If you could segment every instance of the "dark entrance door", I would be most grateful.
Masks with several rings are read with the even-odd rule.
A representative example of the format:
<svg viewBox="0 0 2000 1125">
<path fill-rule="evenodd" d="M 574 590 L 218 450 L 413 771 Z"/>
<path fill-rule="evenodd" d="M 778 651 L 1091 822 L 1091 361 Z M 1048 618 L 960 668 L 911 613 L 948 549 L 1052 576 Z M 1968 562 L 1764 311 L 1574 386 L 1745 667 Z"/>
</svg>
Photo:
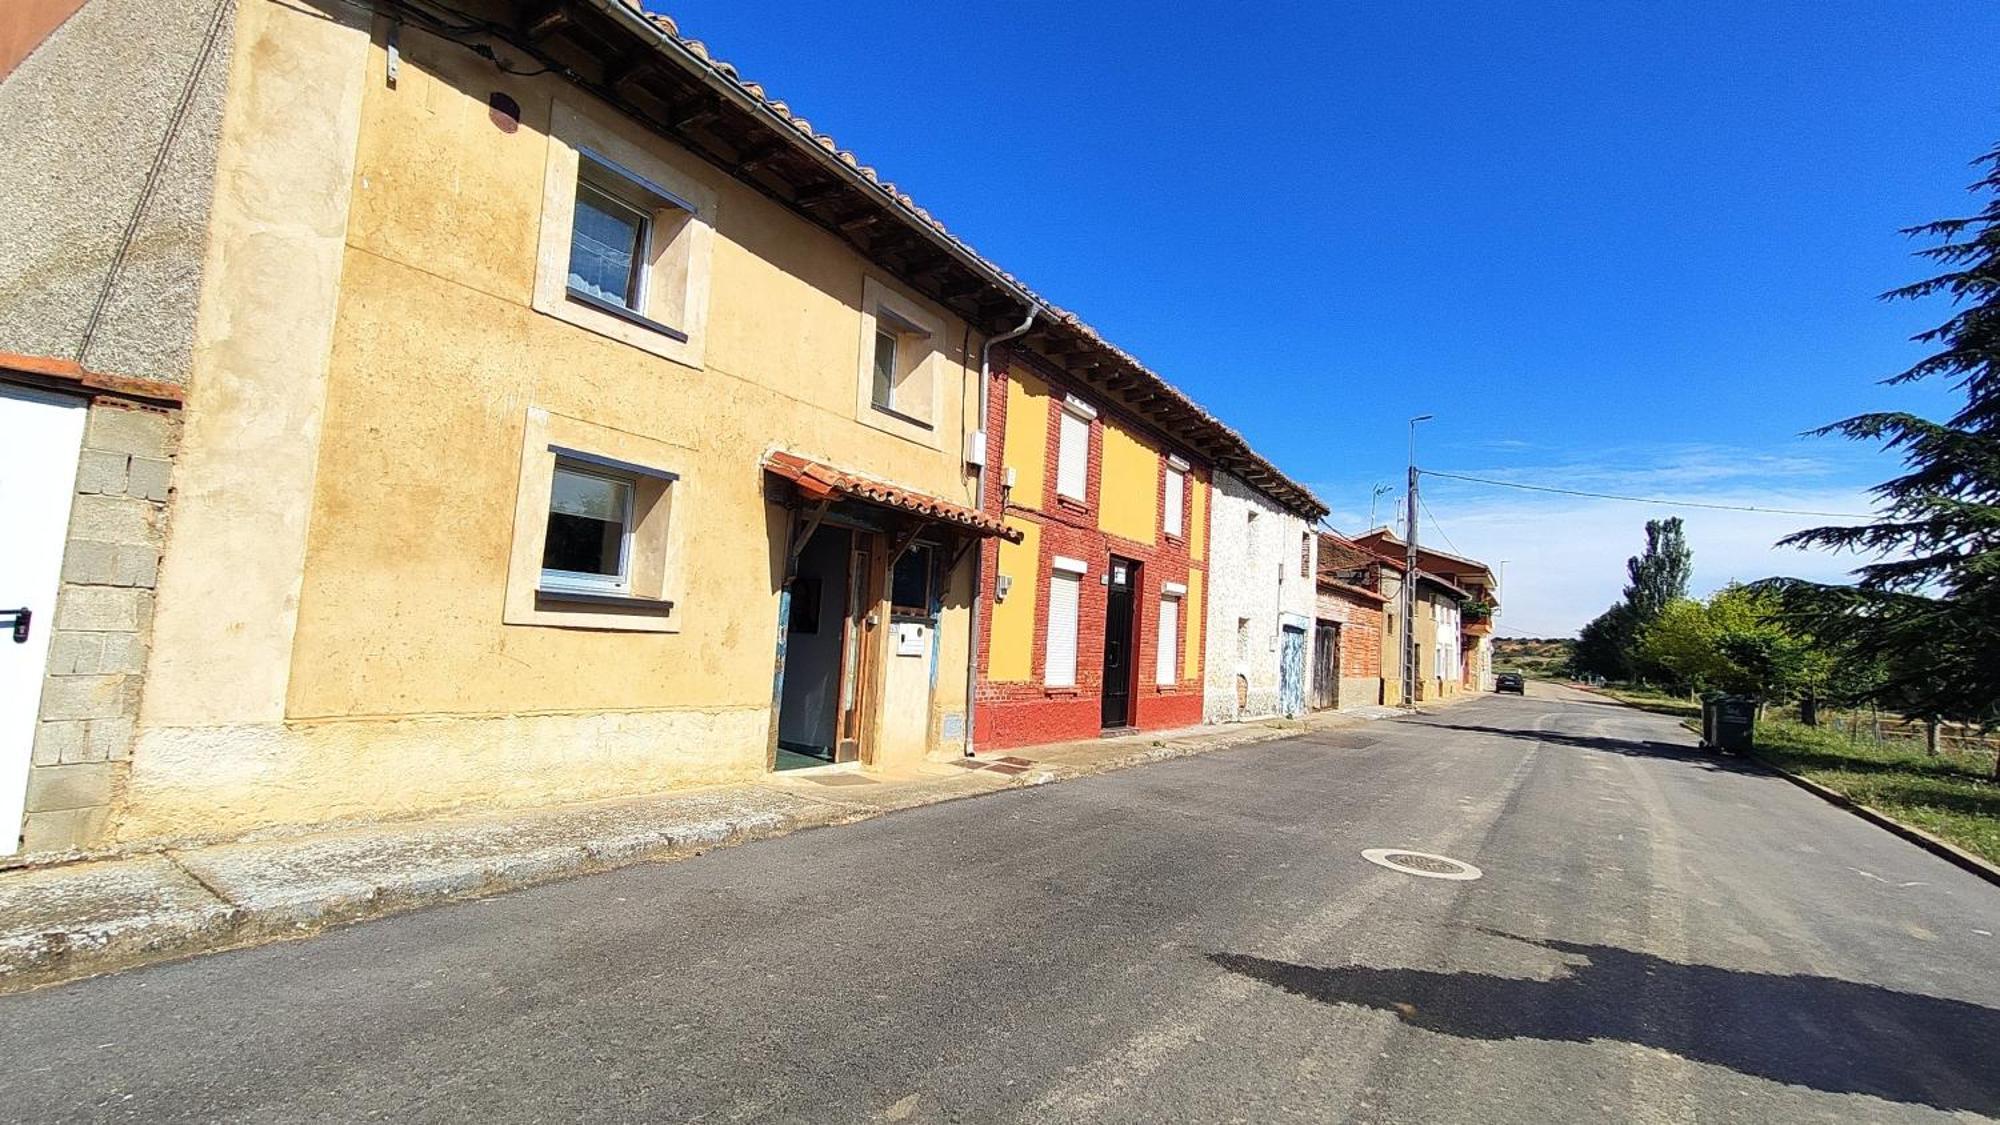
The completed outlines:
<svg viewBox="0 0 2000 1125">
<path fill-rule="evenodd" d="M 1101 718 L 1104 729 L 1131 726 L 1131 696 L 1135 642 L 1134 592 L 1137 587 L 1140 564 L 1113 556 L 1110 560 L 1108 577 L 1101 698 Z"/>
<path fill-rule="evenodd" d="M 1313 647 L 1312 709 L 1325 710 L 1337 707 L 1340 659 L 1339 650 L 1339 624 L 1320 620 L 1316 625 Z"/>
</svg>

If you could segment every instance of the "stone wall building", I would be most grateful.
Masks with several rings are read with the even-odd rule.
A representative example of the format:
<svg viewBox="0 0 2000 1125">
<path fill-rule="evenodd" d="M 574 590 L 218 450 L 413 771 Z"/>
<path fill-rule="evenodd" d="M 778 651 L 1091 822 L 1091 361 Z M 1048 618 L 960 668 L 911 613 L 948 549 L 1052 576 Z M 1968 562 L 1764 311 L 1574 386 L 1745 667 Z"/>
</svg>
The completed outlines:
<svg viewBox="0 0 2000 1125">
<path fill-rule="evenodd" d="M 1307 706 L 1311 636 L 1317 597 L 1315 524 L 1328 511 L 1313 498 L 1276 496 L 1227 472 L 1215 474 L 1210 525 L 1212 585 L 1207 626 L 1208 650 L 1204 716 L 1207 722 L 1226 722 L 1302 713 Z"/>
</svg>

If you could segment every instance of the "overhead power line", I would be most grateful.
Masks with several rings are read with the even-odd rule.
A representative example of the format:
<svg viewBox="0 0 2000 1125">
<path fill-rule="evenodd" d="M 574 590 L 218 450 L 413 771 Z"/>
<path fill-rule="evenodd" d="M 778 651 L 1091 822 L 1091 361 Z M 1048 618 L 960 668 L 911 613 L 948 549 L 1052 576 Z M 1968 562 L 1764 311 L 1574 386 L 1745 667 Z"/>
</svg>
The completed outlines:
<svg viewBox="0 0 2000 1125">
<path fill-rule="evenodd" d="M 1419 495 L 1419 504 L 1424 515 L 1428 516 L 1435 530 L 1454 554 L 1461 553 L 1444 529 L 1430 508 L 1427 501 Z"/>
<path fill-rule="evenodd" d="M 1664 506 L 1844 519 L 1869 520 L 1876 517 L 1866 514 L 1792 509 L 1661 498 L 1637 497 L 1491 479 L 1451 473 L 1419 469 L 1421 475 L 1498 487 L 1597 499 Z"/>
</svg>

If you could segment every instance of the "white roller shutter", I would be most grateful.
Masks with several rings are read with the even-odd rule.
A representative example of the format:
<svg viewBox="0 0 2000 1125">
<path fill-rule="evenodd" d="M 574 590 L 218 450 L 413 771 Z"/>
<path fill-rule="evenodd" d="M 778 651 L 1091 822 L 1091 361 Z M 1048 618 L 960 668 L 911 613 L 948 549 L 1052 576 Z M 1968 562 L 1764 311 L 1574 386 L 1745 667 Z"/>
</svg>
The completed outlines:
<svg viewBox="0 0 2000 1125">
<path fill-rule="evenodd" d="M 1070 687 L 1076 684 L 1077 642 L 1079 615 L 1080 579 L 1076 574 L 1057 572 L 1051 575 L 1048 607 L 1045 670 L 1045 685 L 1052 687 Z"/>
<path fill-rule="evenodd" d="M 1185 478 L 1183 472 L 1170 467 L 1165 474 L 1164 529 L 1166 534 L 1178 537 L 1182 535 L 1184 487 Z"/>
<path fill-rule="evenodd" d="M 1079 501 L 1087 500 L 1087 477 L 1089 442 L 1089 422 L 1067 408 L 1059 411 L 1059 440 L 1057 478 L 1058 494 Z"/>
<path fill-rule="evenodd" d="M 1177 668 L 1179 661 L 1178 615 L 1180 603 L 1176 597 L 1166 597 L 1161 600 L 1159 615 L 1158 646 L 1156 665 L 1156 684 L 1169 687 L 1177 682 Z"/>
</svg>

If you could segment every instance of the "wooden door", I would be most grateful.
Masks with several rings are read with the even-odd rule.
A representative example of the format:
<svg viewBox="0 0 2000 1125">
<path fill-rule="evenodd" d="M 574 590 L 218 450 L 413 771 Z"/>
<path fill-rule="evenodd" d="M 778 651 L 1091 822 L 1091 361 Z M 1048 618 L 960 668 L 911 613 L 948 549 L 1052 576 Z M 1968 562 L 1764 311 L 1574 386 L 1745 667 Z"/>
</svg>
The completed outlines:
<svg viewBox="0 0 2000 1125">
<path fill-rule="evenodd" d="M 1338 705 L 1340 657 L 1339 650 L 1339 627 L 1336 623 L 1321 621 L 1316 624 L 1313 649 L 1313 683 L 1312 706 L 1315 710 L 1331 709 Z"/>
<path fill-rule="evenodd" d="M 875 694 L 879 622 L 879 584 L 876 574 L 879 551 L 874 534 L 855 532 L 853 538 L 847 584 L 838 729 L 834 760 L 843 762 L 867 759 Z"/>
</svg>

